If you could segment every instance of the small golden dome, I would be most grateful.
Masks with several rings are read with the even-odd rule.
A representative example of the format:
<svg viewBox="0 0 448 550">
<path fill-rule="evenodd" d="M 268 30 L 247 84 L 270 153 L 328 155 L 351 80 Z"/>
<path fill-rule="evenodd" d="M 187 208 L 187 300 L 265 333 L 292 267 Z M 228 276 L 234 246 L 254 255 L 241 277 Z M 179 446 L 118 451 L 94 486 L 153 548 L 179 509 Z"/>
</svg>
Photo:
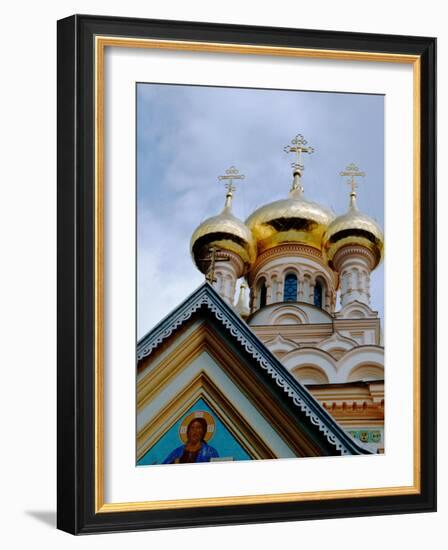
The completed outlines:
<svg viewBox="0 0 448 550">
<path fill-rule="evenodd" d="M 238 255 L 244 263 L 244 272 L 250 269 L 256 258 L 256 245 L 252 234 L 248 228 L 243 222 L 233 215 L 231 209 L 232 193 L 228 192 L 224 209 L 219 215 L 209 218 L 199 225 L 192 235 L 190 246 L 191 253 L 197 267 L 202 273 L 206 273 L 209 266 L 210 260 L 203 260 L 210 255 L 210 250 L 211 246 L 215 246 L 219 250 L 232 252 Z"/>
<path fill-rule="evenodd" d="M 329 225 L 324 237 L 324 247 L 330 267 L 334 268 L 332 261 L 338 250 L 347 245 L 360 245 L 370 250 L 374 255 L 376 262 L 373 269 L 379 264 L 383 256 L 384 246 L 384 235 L 378 223 L 368 216 L 358 210 L 356 203 L 356 193 L 352 192 L 350 195 L 350 204 L 349 209 L 346 214 L 338 217 Z"/>
<path fill-rule="evenodd" d="M 303 195 L 303 189 L 297 180 L 293 186 L 287 199 L 279 200 L 258 208 L 245 222 L 252 232 L 257 242 L 259 253 L 284 243 L 301 243 L 321 250 L 323 236 L 334 215 L 328 210 L 316 203 L 307 200 Z"/>
</svg>

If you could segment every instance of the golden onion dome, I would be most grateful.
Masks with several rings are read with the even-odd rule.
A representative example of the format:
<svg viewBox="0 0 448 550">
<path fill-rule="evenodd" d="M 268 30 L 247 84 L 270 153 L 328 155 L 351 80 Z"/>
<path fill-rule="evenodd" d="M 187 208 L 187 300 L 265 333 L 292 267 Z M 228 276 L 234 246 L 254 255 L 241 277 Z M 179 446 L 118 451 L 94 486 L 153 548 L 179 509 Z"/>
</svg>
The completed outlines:
<svg viewBox="0 0 448 550">
<path fill-rule="evenodd" d="M 220 214 L 207 219 L 197 227 L 192 236 L 190 246 L 191 253 L 195 263 L 198 268 L 202 273 L 206 273 L 209 267 L 210 260 L 206 259 L 210 257 L 210 250 L 212 246 L 216 247 L 219 251 L 229 251 L 238 255 L 244 263 L 244 272 L 248 271 L 256 259 L 256 244 L 251 232 L 245 224 L 232 213 L 232 191 L 229 191 L 226 196 L 226 200 L 224 208 Z"/>
<path fill-rule="evenodd" d="M 270 203 L 257 209 L 245 222 L 250 229 L 256 240 L 259 253 L 284 243 L 298 243 L 308 245 L 321 251 L 323 234 L 334 217 L 331 211 L 314 202 L 307 200 L 303 194 L 303 188 L 300 184 L 300 173 L 295 173 L 294 182 L 288 198 Z"/>
<path fill-rule="evenodd" d="M 375 264 L 372 270 L 379 264 L 383 256 L 384 246 L 384 236 L 380 227 L 377 222 L 365 214 L 359 211 L 356 204 L 356 194 L 353 190 L 350 196 L 350 204 L 349 209 L 346 214 L 338 217 L 330 224 L 324 236 L 324 247 L 330 267 L 334 268 L 332 261 L 337 252 L 343 247 L 349 245 L 358 245 L 368 249 L 372 252 L 375 258 Z"/>
</svg>

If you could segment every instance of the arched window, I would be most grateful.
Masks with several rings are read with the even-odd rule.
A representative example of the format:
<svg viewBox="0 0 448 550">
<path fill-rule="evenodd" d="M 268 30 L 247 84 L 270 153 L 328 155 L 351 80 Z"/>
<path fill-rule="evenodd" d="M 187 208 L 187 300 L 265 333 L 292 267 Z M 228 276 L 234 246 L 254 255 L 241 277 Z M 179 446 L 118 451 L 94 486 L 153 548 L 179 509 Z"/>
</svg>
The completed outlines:
<svg viewBox="0 0 448 550">
<path fill-rule="evenodd" d="M 266 306 L 267 296 L 267 292 L 266 283 L 265 279 L 261 279 L 261 280 L 258 284 L 258 296 L 259 308 Z"/>
<path fill-rule="evenodd" d="M 284 282 L 284 301 L 286 302 L 297 301 L 297 278 L 295 274 L 290 273 L 286 275 Z"/>
<path fill-rule="evenodd" d="M 322 283 L 318 280 L 316 280 L 314 287 L 314 302 L 313 300 L 314 305 L 320 308 L 324 307 L 323 306 L 324 300 L 324 287 Z"/>
</svg>

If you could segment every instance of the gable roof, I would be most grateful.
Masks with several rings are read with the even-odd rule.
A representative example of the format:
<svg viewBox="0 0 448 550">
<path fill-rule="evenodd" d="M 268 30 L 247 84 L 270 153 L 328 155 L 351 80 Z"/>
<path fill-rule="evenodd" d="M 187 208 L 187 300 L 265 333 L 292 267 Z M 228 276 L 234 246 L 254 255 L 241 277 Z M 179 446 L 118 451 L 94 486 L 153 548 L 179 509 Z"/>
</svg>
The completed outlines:
<svg viewBox="0 0 448 550">
<path fill-rule="evenodd" d="M 314 433 L 317 429 L 332 449 L 334 454 L 351 455 L 356 454 L 372 454 L 371 451 L 356 443 L 339 425 L 311 394 L 280 362 L 258 338 L 250 328 L 218 294 L 209 283 L 205 282 L 174 310 L 162 320 L 137 343 L 137 358 L 138 362 L 151 355 L 160 345 L 193 317 L 201 311 L 206 312 L 226 332 L 228 337 L 234 341 L 236 345 L 251 357 L 253 368 L 266 375 L 276 391 L 281 390 L 290 411 Z"/>
</svg>

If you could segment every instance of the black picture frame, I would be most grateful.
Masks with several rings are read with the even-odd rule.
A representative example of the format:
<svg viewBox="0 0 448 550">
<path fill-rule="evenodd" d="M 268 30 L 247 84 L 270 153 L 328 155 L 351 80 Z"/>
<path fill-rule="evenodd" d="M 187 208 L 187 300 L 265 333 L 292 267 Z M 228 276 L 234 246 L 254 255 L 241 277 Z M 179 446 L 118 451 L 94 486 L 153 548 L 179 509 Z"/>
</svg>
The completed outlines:
<svg viewBox="0 0 448 550">
<path fill-rule="evenodd" d="M 436 38 L 263 27 L 78 15 L 58 21 L 58 274 L 58 418 L 57 527 L 72 534 L 315 519 L 436 511 Z M 420 215 L 421 220 L 420 293 L 420 426 L 420 489 L 418 493 L 322 500 L 148 510 L 97 512 L 95 504 L 96 477 L 95 462 L 95 225 L 95 69 L 94 42 L 97 35 L 112 36 L 298 48 L 353 52 L 366 52 L 418 56 L 420 63 Z"/>
</svg>

